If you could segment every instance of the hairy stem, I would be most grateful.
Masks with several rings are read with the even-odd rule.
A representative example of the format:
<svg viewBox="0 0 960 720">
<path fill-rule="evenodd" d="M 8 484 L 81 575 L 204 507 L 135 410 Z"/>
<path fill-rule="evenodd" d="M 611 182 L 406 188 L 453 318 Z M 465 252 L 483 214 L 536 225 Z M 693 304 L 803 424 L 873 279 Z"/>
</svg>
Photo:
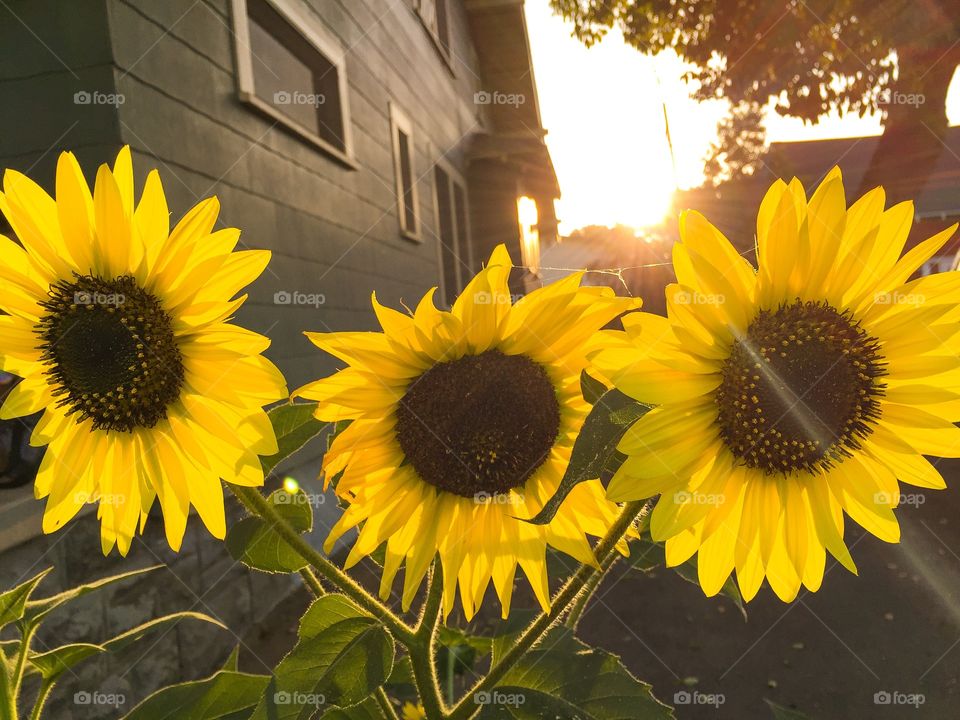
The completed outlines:
<svg viewBox="0 0 960 720">
<path fill-rule="evenodd" d="M 36 623 L 31 623 L 24 631 L 22 637 L 16 664 L 11 679 L 12 696 L 15 705 L 19 696 L 31 644 L 37 629 Z"/>
<path fill-rule="evenodd" d="M 7 660 L 2 650 L 0 650 L 0 656 L 2 656 L 2 661 L 0 669 L 0 720 L 17 720 L 17 704 L 11 681 L 11 674 L 12 668 L 10 664 Z"/>
<path fill-rule="evenodd" d="M 400 642 L 409 648 L 415 641 L 414 630 L 389 608 L 368 592 L 358 583 L 321 553 L 309 544 L 303 536 L 291 527 L 275 508 L 257 489 L 229 484 L 231 490 L 250 512 L 270 523 L 274 530 L 327 580 L 336 586 L 338 590 L 355 602 L 363 609 L 379 619 L 396 638 Z"/>
<path fill-rule="evenodd" d="M 620 557 L 618 553 L 614 552 L 601 564 L 600 571 L 593 574 L 587 581 L 582 591 L 573 602 L 565 620 L 565 625 L 575 631 L 578 624 L 590 601 L 593 597 L 603 580 Z"/>
<path fill-rule="evenodd" d="M 53 681 L 43 681 L 39 689 L 29 720 L 39 720 L 48 697 L 55 684 Z"/>
<path fill-rule="evenodd" d="M 317 577 L 310 568 L 304 568 L 299 571 L 299 573 L 305 584 L 310 591 L 315 597 L 319 597 L 324 596 L 325 592 Z"/>
<path fill-rule="evenodd" d="M 600 574 L 600 569 L 583 565 L 570 577 L 553 598 L 549 612 L 542 613 L 529 624 L 512 646 L 474 687 L 466 693 L 448 715 L 449 720 L 463 720 L 472 716 L 479 708 L 472 704 L 474 696 L 478 693 L 492 690 L 512 666 L 530 650 L 563 615 L 569 606 L 577 597 L 594 574 Z M 616 546 L 640 516 L 647 511 L 648 505 L 641 500 L 626 504 L 621 514 L 595 548 L 596 561 L 602 566 L 616 550 Z"/>
<path fill-rule="evenodd" d="M 385 716 L 389 720 L 399 720 L 396 710 L 390 702 L 388 697 L 381 687 L 374 696 Z"/>
<path fill-rule="evenodd" d="M 436 637 L 440 622 L 443 584 L 438 563 L 434 560 L 434 565 L 430 573 L 427 594 L 423 607 L 419 624 L 415 632 L 415 644 L 409 646 L 411 665 L 418 694 L 423 705 L 427 718 L 444 718 L 446 711 L 442 700 L 434 661 L 436 645 Z"/>
</svg>

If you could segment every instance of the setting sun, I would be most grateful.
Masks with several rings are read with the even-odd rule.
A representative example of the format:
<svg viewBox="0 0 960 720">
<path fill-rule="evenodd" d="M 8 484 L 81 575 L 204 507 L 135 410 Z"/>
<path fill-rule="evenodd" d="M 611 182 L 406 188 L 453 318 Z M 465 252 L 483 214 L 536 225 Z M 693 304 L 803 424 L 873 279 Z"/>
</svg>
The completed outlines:
<svg viewBox="0 0 960 720">
<path fill-rule="evenodd" d="M 696 101 L 690 97 L 691 87 L 682 77 L 691 67 L 670 50 L 651 57 L 626 44 L 619 30 L 613 29 L 590 49 L 571 35 L 573 25 L 552 13 L 547 0 L 526 0 L 525 9 L 544 125 L 549 131 L 546 140 L 564 192 L 557 205 L 562 234 L 589 225 L 628 225 L 638 228 L 659 224 L 669 211 L 673 191 L 701 186 L 704 182 L 704 160 L 717 136 L 717 123 L 726 115 L 728 105 L 726 100 Z M 772 112 L 772 101 L 764 118 L 769 142 L 878 135 L 883 129 L 878 113 L 840 115 L 834 110 L 815 124 Z M 954 78 L 946 102 L 949 124 L 960 123 L 960 72 Z M 667 138 L 665 116 L 669 122 L 672 150 Z"/>
</svg>

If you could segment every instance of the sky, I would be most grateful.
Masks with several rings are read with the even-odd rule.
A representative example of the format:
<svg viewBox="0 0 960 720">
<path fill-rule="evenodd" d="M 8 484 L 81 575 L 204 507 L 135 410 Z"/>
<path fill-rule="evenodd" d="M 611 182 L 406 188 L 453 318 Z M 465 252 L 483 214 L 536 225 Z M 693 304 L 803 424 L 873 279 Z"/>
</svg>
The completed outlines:
<svg viewBox="0 0 960 720">
<path fill-rule="evenodd" d="M 546 138 L 564 196 L 556 204 L 563 234 L 590 224 L 608 225 L 623 224 L 639 227 L 658 223 L 667 211 L 673 189 L 699 186 L 703 181 L 703 160 L 716 134 L 716 123 L 725 115 L 726 103 L 721 100 L 698 103 L 690 99 L 688 87 L 681 78 L 686 66 L 674 53 L 649 57 L 626 45 L 617 31 L 611 31 L 601 42 L 588 49 L 571 35 L 571 24 L 552 14 L 547 0 L 526 0 L 526 14 L 543 123 L 549 132 Z M 772 114 L 767 119 L 767 136 L 770 141 L 803 140 L 880 134 L 880 116 L 829 117 L 814 125 Z M 948 98 L 948 118 L 952 124 L 960 124 L 960 73 L 956 73 Z M 675 173 L 664 133 L 664 102 L 667 109 L 676 160 Z"/>
</svg>

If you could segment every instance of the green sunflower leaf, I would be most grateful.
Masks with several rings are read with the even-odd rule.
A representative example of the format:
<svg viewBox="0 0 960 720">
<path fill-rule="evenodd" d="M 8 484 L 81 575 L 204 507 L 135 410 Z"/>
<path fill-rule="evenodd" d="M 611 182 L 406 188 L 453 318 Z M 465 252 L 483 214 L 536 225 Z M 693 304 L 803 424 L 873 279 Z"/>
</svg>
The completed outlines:
<svg viewBox="0 0 960 720">
<path fill-rule="evenodd" d="M 22 624 L 27 625 L 39 623 L 51 612 L 66 603 L 108 586 L 155 570 L 164 566 L 160 565 L 154 565 L 111 576 L 72 588 L 56 595 L 38 600 L 28 600 L 22 620 Z"/>
<path fill-rule="evenodd" d="M 652 694 L 650 685 L 633 677 L 616 656 L 589 646 L 576 639 L 569 628 L 559 627 L 551 631 L 542 642 L 511 668 L 493 691 L 477 693 L 472 700 L 479 706 L 478 720 L 537 720 L 550 717 L 587 718 L 594 720 L 666 720 L 674 717 L 672 709 L 658 701 Z"/>
<path fill-rule="evenodd" d="M 334 708 L 327 711 L 320 716 L 321 720 L 387 720 L 378 702 L 374 698 L 369 698 L 358 705 L 347 708 Z"/>
<path fill-rule="evenodd" d="M 575 442 L 569 464 L 554 496 L 547 501 L 541 511 L 527 522 L 537 525 L 545 525 L 552 521 L 564 500 L 576 485 L 586 481 L 601 478 L 615 454 L 618 443 L 630 426 L 650 409 L 616 389 L 611 389 L 599 397 L 588 415 Z"/>
<path fill-rule="evenodd" d="M 300 640 L 275 669 L 273 680 L 251 716 L 251 720 L 289 720 L 309 717 L 323 709 L 344 708 L 360 704 L 388 679 L 393 668 L 394 652 L 393 640 L 376 619 L 361 612 L 342 596 L 330 595 L 317 599 L 304 616 L 299 630 Z"/>
<path fill-rule="evenodd" d="M 270 522 L 259 517 L 248 517 L 233 525 L 228 532 L 225 541 L 228 551 L 233 558 L 255 569 L 272 573 L 288 573 L 297 572 L 308 565 L 307 561 L 277 533 Z M 305 533 L 312 529 L 313 513 L 309 497 L 301 490 L 291 493 L 281 488 L 271 494 L 267 500 L 274 506 L 279 514 L 298 532 Z"/>
<path fill-rule="evenodd" d="M 224 663 L 221 670 L 235 672 L 239 670 L 239 660 L 240 646 L 238 643 L 234 648 Z"/>
<path fill-rule="evenodd" d="M 38 672 L 45 679 L 53 680 L 66 671 L 90 657 L 107 652 L 104 646 L 87 643 L 75 643 L 61 646 L 45 652 L 31 655 L 29 659 L 30 666 Z"/>
<path fill-rule="evenodd" d="M 393 668 L 385 684 L 391 688 L 399 690 L 398 694 L 403 695 L 409 694 L 415 696 L 413 669 L 409 656 L 405 655 L 395 661 Z"/>
<path fill-rule="evenodd" d="M 179 612 L 155 619 L 125 632 L 101 644 L 78 643 L 61 646 L 45 652 L 31 655 L 29 659 L 31 666 L 37 670 L 45 680 L 54 681 L 63 673 L 90 657 L 108 652 L 118 652 L 152 633 L 165 630 L 185 619 L 197 620 L 213 624 L 226 629 L 220 622 L 205 614 L 193 612 Z"/>
<path fill-rule="evenodd" d="M 108 651 L 113 652 L 119 651 L 138 641 L 149 634 L 159 631 L 165 631 L 174 627 L 184 620 L 194 620 L 211 624 L 226 630 L 226 626 L 218 620 L 206 614 L 190 611 L 184 611 L 174 613 L 155 619 L 131 629 L 113 638 L 102 643 L 103 647 Z"/>
<path fill-rule="evenodd" d="M 270 473 L 283 461 L 290 457 L 329 427 L 329 423 L 318 420 L 313 416 L 317 405 L 316 401 L 307 403 L 289 403 L 272 408 L 268 413 L 276 435 L 278 444 L 278 453 L 260 459 L 265 475 Z"/>
<path fill-rule="evenodd" d="M 154 693 L 132 710 L 123 720 L 220 720 L 245 720 L 264 692 L 270 681 L 270 677 L 227 671 L 220 671 L 210 677 L 202 680 L 169 686 Z"/>
<path fill-rule="evenodd" d="M 53 568 L 48 568 L 36 576 L 5 592 L 0 595 L 0 628 L 22 619 L 26 613 L 29 599 L 36 588 Z"/>
<path fill-rule="evenodd" d="M 587 370 L 582 370 L 580 378 L 581 392 L 586 402 L 592 405 L 596 403 L 608 390 L 605 384 L 588 374 Z"/>
</svg>

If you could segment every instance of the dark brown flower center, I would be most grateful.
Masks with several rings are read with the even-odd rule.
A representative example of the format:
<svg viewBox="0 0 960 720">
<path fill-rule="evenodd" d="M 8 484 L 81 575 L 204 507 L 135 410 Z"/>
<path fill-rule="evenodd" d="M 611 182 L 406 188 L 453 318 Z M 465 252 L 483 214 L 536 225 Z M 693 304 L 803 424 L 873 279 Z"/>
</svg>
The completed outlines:
<svg viewBox="0 0 960 720">
<path fill-rule="evenodd" d="M 522 487 L 547 458 L 560 432 L 560 411 L 555 390 L 543 367 L 524 355 L 507 355 L 494 350 L 437 364 L 413 381 L 397 408 L 397 437 L 406 458 L 424 481 L 440 489 L 465 497 L 489 497 Z"/>
<path fill-rule="evenodd" d="M 842 313 L 826 303 L 797 301 L 772 311 L 761 311 L 734 346 L 722 369 L 722 382 L 716 394 L 721 439 L 742 463 L 770 474 L 801 470 L 811 472 L 827 468 L 860 447 L 860 441 L 871 433 L 873 422 L 878 416 L 883 387 L 879 379 L 886 374 L 878 344 L 847 311 Z"/>
<path fill-rule="evenodd" d="M 50 288 L 48 299 L 41 303 L 46 312 L 40 320 L 39 330 L 43 340 L 43 358 L 59 398 L 58 406 L 64 406 L 80 420 L 91 418 L 95 429 L 130 431 L 139 427 L 148 428 L 165 418 L 168 405 L 178 398 L 184 382 L 183 360 L 174 336 L 169 316 L 155 297 L 139 287 L 132 276 L 123 276 L 113 280 L 77 275 L 73 281 L 61 280 Z"/>
</svg>

